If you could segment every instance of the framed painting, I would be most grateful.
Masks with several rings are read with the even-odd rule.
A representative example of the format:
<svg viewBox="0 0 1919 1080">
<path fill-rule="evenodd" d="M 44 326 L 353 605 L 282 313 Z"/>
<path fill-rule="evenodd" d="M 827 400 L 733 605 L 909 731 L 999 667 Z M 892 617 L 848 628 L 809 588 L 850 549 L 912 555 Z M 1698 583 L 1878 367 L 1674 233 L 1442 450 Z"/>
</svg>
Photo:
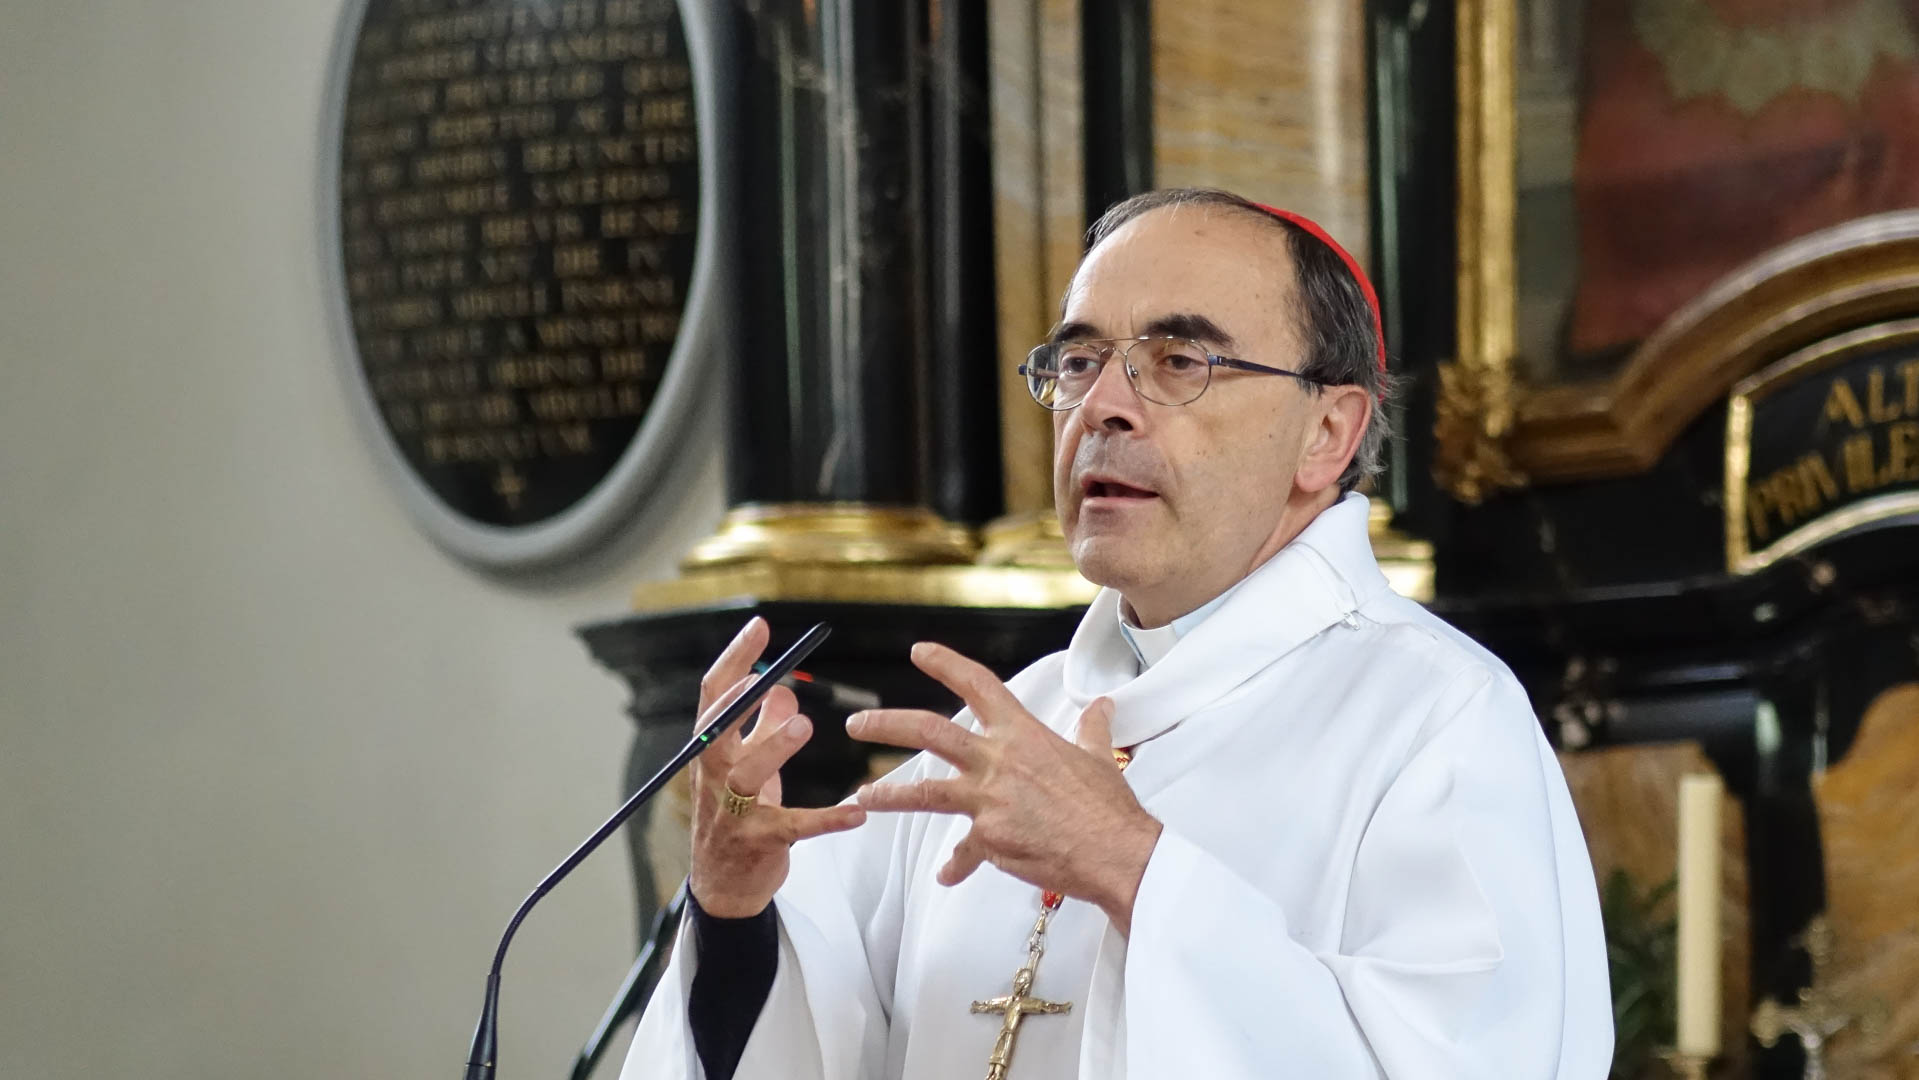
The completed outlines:
<svg viewBox="0 0 1919 1080">
<path fill-rule="evenodd" d="M 1700 303 L 1739 304 L 1736 285 L 1794 243 L 1919 205 L 1919 0 L 1456 0 L 1456 351 L 1443 374 L 1438 403 L 1437 471 L 1454 495 L 1469 501 L 1522 482 L 1618 475 L 1649 467 L 1664 447 L 1633 414 L 1660 408 L 1661 369 L 1687 362 L 1677 329 L 1698 321 Z"/>
</svg>

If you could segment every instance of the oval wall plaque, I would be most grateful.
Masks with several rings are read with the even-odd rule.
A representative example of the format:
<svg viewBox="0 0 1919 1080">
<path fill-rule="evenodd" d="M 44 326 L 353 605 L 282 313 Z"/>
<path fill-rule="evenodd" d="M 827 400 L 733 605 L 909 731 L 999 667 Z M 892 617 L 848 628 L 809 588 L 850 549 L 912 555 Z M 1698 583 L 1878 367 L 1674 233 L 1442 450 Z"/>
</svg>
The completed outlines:
<svg viewBox="0 0 1919 1080">
<path fill-rule="evenodd" d="M 437 541 L 461 558 L 501 569 L 539 564 L 580 552 L 627 518 L 658 474 L 702 380 L 693 356 L 710 355 L 705 307 L 715 279 L 714 96 L 705 19 L 684 20 L 676 0 L 366 0 L 343 15 L 323 144 L 322 220 L 349 383 L 415 517 Z"/>
</svg>

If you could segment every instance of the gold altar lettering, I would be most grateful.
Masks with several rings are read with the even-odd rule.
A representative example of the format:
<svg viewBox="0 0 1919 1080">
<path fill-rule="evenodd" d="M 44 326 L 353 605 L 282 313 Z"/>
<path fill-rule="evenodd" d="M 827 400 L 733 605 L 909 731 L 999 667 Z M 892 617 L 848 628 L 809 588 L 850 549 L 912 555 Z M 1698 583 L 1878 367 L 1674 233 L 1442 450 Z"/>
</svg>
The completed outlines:
<svg viewBox="0 0 1919 1080">
<path fill-rule="evenodd" d="M 1825 419 L 1833 424 L 1844 420 L 1856 429 L 1863 428 L 1866 423 L 1865 414 L 1849 383 L 1841 377 L 1833 379 L 1829 387 L 1824 412 Z"/>
<path fill-rule="evenodd" d="M 469 74 L 477 68 L 480 60 L 479 49 L 469 46 L 463 46 L 398 55 L 384 61 L 377 68 L 377 78 L 383 84 L 387 84 L 434 79 L 442 79 Z"/>
<path fill-rule="evenodd" d="M 608 380 L 645 380 L 651 369 L 644 349 L 621 349 L 605 351 L 601 359 L 601 375 Z"/>
<path fill-rule="evenodd" d="M 599 275 L 602 271 L 599 244 L 590 242 L 556 247 L 553 256 L 553 268 L 556 276 L 568 278 L 591 277 Z"/>
<path fill-rule="evenodd" d="M 1886 369 L 1882 366 L 1871 369 L 1868 378 L 1869 390 L 1868 395 L 1868 417 L 1873 424 L 1883 424 L 1899 419 L 1902 415 L 1897 406 L 1889 406 L 1885 399 Z"/>
<path fill-rule="evenodd" d="M 617 311 L 640 307 L 669 305 L 676 302 L 677 296 L 673 280 L 669 275 L 656 274 L 594 281 L 568 281 L 561 285 L 561 309 L 565 311 Z"/>
<path fill-rule="evenodd" d="M 1754 422 L 1745 437 L 1752 446 L 1802 438 L 1809 448 L 1788 463 L 1752 477 L 1745 484 L 1743 520 L 1751 545 L 1763 545 L 1847 505 L 1919 482 L 1919 399 L 1919 360 L 1899 359 L 1862 366 L 1828 375 L 1818 392 L 1819 411 L 1803 434 L 1762 428 Z"/>
<path fill-rule="evenodd" d="M 449 304 L 454 312 L 460 319 L 469 320 L 519 318 L 545 314 L 549 309 L 549 297 L 545 288 L 519 285 L 472 288 L 453 294 Z"/>
<path fill-rule="evenodd" d="M 513 356 L 494 361 L 490 372 L 493 385 L 518 389 L 543 387 L 558 384 L 586 384 L 593 379 L 594 367 L 590 353 L 568 353 Z"/>
<path fill-rule="evenodd" d="M 678 63 L 637 61 L 625 64 L 622 74 L 623 88 L 630 94 L 649 94 L 687 89 L 691 84 L 691 71 L 687 65 Z"/>
</svg>

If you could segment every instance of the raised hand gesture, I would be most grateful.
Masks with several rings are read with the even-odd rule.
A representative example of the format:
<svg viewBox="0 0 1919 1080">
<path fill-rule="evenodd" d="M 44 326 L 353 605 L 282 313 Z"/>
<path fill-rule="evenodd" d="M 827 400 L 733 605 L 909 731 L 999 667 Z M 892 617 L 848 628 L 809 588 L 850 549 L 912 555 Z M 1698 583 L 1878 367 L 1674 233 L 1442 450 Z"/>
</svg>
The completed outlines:
<svg viewBox="0 0 1919 1080">
<path fill-rule="evenodd" d="M 885 709 L 863 711 L 848 719 L 848 730 L 854 737 L 933 753 L 958 769 L 956 778 L 868 784 L 859 791 L 858 803 L 870 811 L 912 811 L 965 814 L 973 824 L 937 877 L 943 885 L 959 884 L 985 862 L 1040 887 L 1097 903 L 1122 933 L 1128 932 L 1137 887 L 1160 834 L 1160 823 L 1144 810 L 1121 775 L 1110 746 L 1111 701 L 1101 698 L 1082 713 L 1075 742 L 1065 740 L 1032 715 L 988 668 L 944 646 L 923 642 L 912 647 L 912 662 L 961 697 L 978 719 L 980 730 L 973 732 L 942 715 L 921 710 Z"/>
<path fill-rule="evenodd" d="M 809 740 L 813 728 L 790 690 L 776 686 L 763 700 L 752 734 L 742 737 L 739 724 L 722 734 L 695 761 L 691 769 L 692 815 L 692 862 L 689 886 L 701 909 L 721 918 L 751 917 L 764 910 L 788 875 L 791 845 L 806 838 L 855 828 L 865 820 L 865 810 L 850 804 L 821 809 L 783 808 L 778 770 Z M 764 651 L 770 633 L 764 620 L 755 616 L 737 635 L 701 680 L 699 725 L 703 727 L 751 684 L 753 664 Z"/>
</svg>

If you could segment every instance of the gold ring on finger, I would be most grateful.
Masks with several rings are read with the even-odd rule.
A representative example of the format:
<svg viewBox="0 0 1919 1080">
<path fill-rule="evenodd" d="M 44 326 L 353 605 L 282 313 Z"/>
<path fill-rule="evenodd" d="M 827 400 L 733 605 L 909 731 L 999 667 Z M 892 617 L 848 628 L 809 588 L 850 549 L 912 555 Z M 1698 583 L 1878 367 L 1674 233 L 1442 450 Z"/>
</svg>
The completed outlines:
<svg viewBox="0 0 1919 1080">
<path fill-rule="evenodd" d="M 737 817 L 745 817 L 756 801 L 758 795 L 743 795 L 734 791 L 729 785 L 723 785 L 723 807 L 727 813 Z"/>
</svg>

